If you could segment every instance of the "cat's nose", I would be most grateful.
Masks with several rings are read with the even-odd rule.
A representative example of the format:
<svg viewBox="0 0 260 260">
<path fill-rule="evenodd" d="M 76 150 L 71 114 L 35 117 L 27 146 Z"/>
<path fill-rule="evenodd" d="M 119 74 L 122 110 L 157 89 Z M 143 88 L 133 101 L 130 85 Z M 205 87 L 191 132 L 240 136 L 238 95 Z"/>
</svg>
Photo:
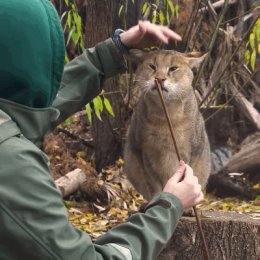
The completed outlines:
<svg viewBox="0 0 260 260">
<path fill-rule="evenodd" d="M 158 73 L 155 77 L 155 81 L 156 79 L 161 85 L 166 79 L 165 75 L 159 74 Z"/>
</svg>

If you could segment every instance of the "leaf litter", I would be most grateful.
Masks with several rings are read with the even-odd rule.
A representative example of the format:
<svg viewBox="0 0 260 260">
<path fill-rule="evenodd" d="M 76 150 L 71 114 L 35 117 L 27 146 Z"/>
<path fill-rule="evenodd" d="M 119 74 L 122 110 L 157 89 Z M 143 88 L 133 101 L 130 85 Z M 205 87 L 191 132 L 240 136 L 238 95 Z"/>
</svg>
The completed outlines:
<svg viewBox="0 0 260 260">
<path fill-rule="evenodd" d="M 50 159 L 52 172 L 55 179 L 56 179 L 77 168 L 84 170 L 88 176 L 90 185 L 86 187 L 88 191 L 85 197 L 80 193 L 67 198 L 64 202 L 68 212 L 70 222 L 76 227 L 88 233 L 91 237 L 94 240 L 101 236 L 111 228 L 126 221 L 128 217 L 137 212 L 148 203 L 133 187 L 129 182 L 123 172 L 123 167 L 124 161 L 120 157 L 114 165 L 105 168 L 99 173 L 96 172 L 93 165 L 93 153 L 90 153 L 92 136 L 83 124 L 87 120 L 83 120 L 75 115 L 69 125 L 62 125 L 62 131 L 55 131 L 47 136 L 44 149 Z M 235 197 L 229 198 L 219 198 L 211 194 L 207 194 L 203 203 L 196 206 L 200 212 L 211 211 L 236 212 L 242 214 L 248 214 L 250 218 L 256 219 L 260 219 L 260 198 L 258 195 L 254 201 L 242 201 Z M 75 142 L 75 137 L 69 137 L 65 131 L 76 133 L 77 137 L 79 141 L 90 142 L 88 149 L 84 149 L 79 145 L 75 148 L 67 147 L 68 139 Z M 260 189 L 259 184 L 253 188 Z"/>
</svg>

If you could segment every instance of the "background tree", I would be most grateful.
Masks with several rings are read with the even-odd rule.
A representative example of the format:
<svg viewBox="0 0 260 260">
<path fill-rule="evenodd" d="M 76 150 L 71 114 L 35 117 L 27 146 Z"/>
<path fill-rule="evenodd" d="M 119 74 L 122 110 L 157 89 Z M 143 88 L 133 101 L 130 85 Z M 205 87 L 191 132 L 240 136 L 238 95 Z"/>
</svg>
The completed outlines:
<svg viewBox="0 0 260 260">
<path fill-rule="evenodd" d="M 142 0 L 107 1 L 61 0 L 55 0 L 56 6 L 66 27 L 70 19 L 68 13 L 64 15 L 66 8 L 70 5 L 75 5 L 81 18 L 81 26 L 83 31 L 85 47 L 92 47 L 98 42 L 110 37 L 115 28 L 120 27 L 125 29 L 135 24 L 140 19 L 148 19 L 154 22 L 168 25 L 183 37 L 183 42 L 177 45 L 173 44 L 160 47 L 185 51 L 194 51 L 209 52 L 208 57 L 196 74 L 194 84 L 208 127 L 212 148 L 219 149 L 223 145 L 233 152 L 238 144 L 249 134 L 259 128 L 259 113 L 257 109 L 259 105 L 259 89 L 255 83 L 259 74 L 254 68 L 259 54 L 259 20 L 255 23 L 259 9 L 254 5 L 254 1 L 207 1 L 199 0 L 195 1 L 159 0 L 146 1 Z M 130 75 L 126 74 L 122 77 L 116 77 L 107 81 L 104 87 L 105 91 L 103 95 L 110 100 L 116 117 L 111 117 L 107 112 L 101 113 L 102 122 L 94 117 L 93 124 L 93 135 L 95 150 L 95 163 L 98 170 L 105 166 L 114 163 L 122 153 L 122 147 L 126 126 L 127 108 L 122 100 L 127 88 L 131 91 L 131 66 L 129 66 Z M 78 44 L 80 48 L 71 48 L 70 44 L 67 47 L 69 59 L 78 54 L 82 44 Z M 225 126 L 222 136 L 214 125 L 216 114 L 222 112 L 218 119 L 218 124 Z M 65 31 L 66 38 L 78 39 L 71 31 L 71 27 Z M 100 102 L 94 102 L 95 109 Z M 246 60 L 243 59 L 246 52 Z"/>
<path fill-rule="evenodd" d="M 93 122 L 93 134 L 95 150 L 95 158 L 96 168 L 99 170 L 106 165 L 113 164 L 117 160 L 121 153 L 121 130 L 123 126 L 122 124 L 124 115 L 123 106 L 123 102 L 121 94 L 118 88 L 118 77 L 114 77 L 106 81 L 104 85 L 105 95 L 109 99 L 114 111 L 115 117 L 111 117 L 107 112 L 102 113 L 102 121 L 95 116 Z M 96 1 L 86 1 L 85 6 L 85 15 L 86 19 L 85 24 L 86 47 L 90 47 L 101 41 L 111 37 L 114 30 L 118 26 L 117 21 L 119 6 L 119 2 L 111 0 L 103 1 Z"/>
<path fill-rule="evenodd" d="M 69 17 L 63 12 L 71 10 L 71 4 L 75 4 L 82 20 L 82 33 L 84 37 L 85 47 L 91 47 L 99 41 L 111 36 L 114 29 L 118 27 L 127 28 L 136 23 L 138 19 L 143 18 L 159 23 L 167 24 L 183 37 L 183 42 L 177 45 L 173 44 L 161 47 L 187 52 L 192 51 L 209 52 L 208 58 L 201 68 L 195 74 L 194 86 L 198 96 L 205 118 L 214 156 L 213 161 L 217 163 L 210 180 L 209 190 L 220 196 L 237 196 L 253 200 L 249 202 L 252 211 L 259 207 L 259 197 L 260 141 L 259 131 L 260 121 L 259 111 L 260 111 L 259 65 L 256 61 L 259 57 L 259 8 L 254 4 L 258 1 L 214 0 L 209 1 L 203 0 L 152 0 L 148 1 L 138 0 L 127 0 L 116 3 L 112 1 L 55 0 L 56 6 L 63 20 L 63 26 L 71 19 L 70 23 L 79 22 L 79 18 Z M 235 259 L 259 259 L 259 253 L 259 218 L 252 213 L 252 218 L 247 214 L 231 214 L 212 212 L 211 218 L 201 218 L 207 241 L 215 243 L 208 243 L 212 257 L 217 260 L 226 258 Z M 113 163 L 121 155 L 127 112 L 122 97 L 126 87 L 130 85 L 129 74 L 108 81 L 105 87 L 105 96 L 110 99 L 116 118 L 109 116 L 106 112 L 101 114 L 102 121 L 95 119 L 92 126 L 94 134 L 96 164 L 98 169 Z M 126 195 L 119 193 L 126 190 L 121 177 L 126 178 L 123 174 L 122 161 L 96 174 L 95 180 L 90 181 L 89 174 L 86 179 L 88 194 L 82 198 L 87 199 L 91 198 L 101 203 L 100 192 L 93 191 L 102 189 L 105 200 L 112 197 L 107 193 L 113 194 L 112 206 L 106 206 L 107 211 L 110 207 L 118 206 L 118 200 L 123 199 L 122 208 L 136 211 L 140 201 L 140 197 L 130 197 L 131 202 L 126 203 Z M 202 252 L 198 232 L 193 220 L 183 218 L 180 223 L 171 242 L 159 259 L 201 259 Z M 81 52 L 80 44 L 73 46 L 73 42 L 78 36 L 70 34 L 71 30 L 65 30 L 65 37 L 73 39 L 67 47 L 68 55 L 70 59 Z M 206 205 L 205 210 L 212 209 L 217 202 L 225 210 L 231 207 L 240 213 L 242 206 L 238 206 L 228 198 L 225 203 L 218 199 L 212 198 L 213 203 Z M 104 212 L 106 222 L 109 216 L 103 205 L 95 208 Z M 171 10 L 170 1 L 174 7 L 174 14 L 171 18 L 167 11 Z M 67 164 L 70 170 L 73 163 L 68 160 Z M 84 168 L 82 176 L 91 170 Z M 57 169 L 57 165 L 61 165 L 60 160 L 53 168 Z M 241 239 L 233 241 L 233 237 Z M 81 119 L 86 119 L 85 113 Z M 80 131 L 86 131 L 85 126 Z M 123 212 L 119 210 L 120 218 Z M 228 230 L 223 239 L 223 233 Z M 127 216 L 127 212 L 122 215 Z M 65 168 L 64 173 L 68 172 Z"/>
</svg>

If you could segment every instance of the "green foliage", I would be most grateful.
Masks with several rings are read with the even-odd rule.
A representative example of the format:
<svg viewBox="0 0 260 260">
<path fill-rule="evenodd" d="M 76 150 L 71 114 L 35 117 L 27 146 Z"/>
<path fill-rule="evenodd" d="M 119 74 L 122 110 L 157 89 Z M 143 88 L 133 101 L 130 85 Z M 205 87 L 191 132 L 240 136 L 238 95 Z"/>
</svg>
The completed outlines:
<svg viewBox="0 0 260 260">
<path fill-rule="evenodd" d="M 92 110 L 89 103 L 85 105 L 85 109 L 89 123 L 92 124 Z"/>
<path fill-rule="evenodd" d="M 70 117 L 65 120 L 65 125 L 67 126 L 71 124 L 71 118 Z"/>
<path fill-rule="evenodd" d="M 260 19 L 257 19 L 257 20 L 250 34 L 249 39 L 247 45 L 247 49 L 245 52 L 245 57 L 246 65 L 247 63 L 250 67 L 252 71 L 254 71 L 256 62 L 256 56 L 260 54 Z"/>
<path fill-rule="evenodd" d="M 111 116 L 115 117 L 115 115 L 112 108 L 110 103 L 108 99 L 103 96 L 103 99 L 104 105 L 107 111 Z"/>
<path fill-rule="evenodd" d="M 77 49 L 80 55 L 84 50 L 84 34 L 82 30 L 82 19 L 78 12 L 75 1 L 65 0 L 64 1 L 68 9 L 61 15 L 61 21 L 63 25 L 64 32 L 66 45 L 66 49 L 67 49 L 65 57 L 65 63 L 67 64 L 70 60 L 68 53 L 68 48 L 74 47 L 72 48 Z M 104 93 L 102 93 L 101 96 L 98 96 L 92 100 L 93 108 L 95 114 L 101 121 L 101 114 L 105 108 L 110 115 L 115 116 L 112 108 L 110 103 L 108 99 L 104 97 Z M 85 104 L 85 109 L 90 125 L 92 122 L 92 109 L 90 104 Z M 65 123 L 69 125 L 71 122 L 70 118 L 68 118 Z"/>
<path fill-rule="evenodd" d="M 104 110 L 104 107 L 108 113 L 109 114 L 114 117 L 115 115 L 113 111 L 112 107 L 108 99 L 104 96 L 104 92 L 101 93 L 101 94 L 92 101 L 93 106 L 91 107 L 91 105 L 90 104 L 86 104 L 85 107 L 85 109 L 89 123 L 91 124 L 92 122 L 92 113 L 94 109 L 95 116 L 96 115 L 102 122 L 101 114 Z M 93 109 L 92 108 L 93 107 Z"/>
<path fill-rule="evenodd" d="M 176 16 L 178 17 L 179 6 L 177 1 L 174 5 L 172 0 L 168 0 L 160 1 L 157 0 L 155 3 L 145 2 L 142 8 L 142 12 L 143 18 L 146 18 L 151 17 L 151 22 L 163 25 L 169 25 L 172 17 Z"/>
<path fill-rule="evenodd" d="M 76 4 L 68 0 L 64 0 L 66 5 L 68 8 L 68 10 L 64 12 L 61 16 L 61 21 L 63 25 L 65 34 L 66 42 L 66 47 L 68 48 L 70 44 L 73 44 L 74 48 L 81 50 L 78 52 L 82 52 L 84 49 L 84 35 L 82 29 L 82 20 L 77 10 Z M 67 63 L 69 62 L 69 58 L 67 52 L 66 53 L 65 62 Z"/>
<path fill-rule="evenodd" d="M 101 120 L 102 120 L 100 115 L 103 111 L 103 104 L 102 100 L 100 96 L 96 97 L 93 101 L 94 107 L 94 111 L 97 117 Z"/>
<path fill-rule="evenodd" d="M 153 1 L 147 1 L 142 5 L 141 10 L 142 18 L 145 20 L 149 20 L 153 23 L 164 25 L 169 25 L 171 21 L 172 17 L 176 16 L 177 18 L 179 13 L 179 8 L 178 1 L 170 0 L 155 0 Z M 126 3 L 122 4 L 119 10 L 119 16 L 122 17 L 124 9 L 126 11 L 127 0 Z M 136 0 L 132 0 L 133 5 L 134 4 Z"/>
</svg>

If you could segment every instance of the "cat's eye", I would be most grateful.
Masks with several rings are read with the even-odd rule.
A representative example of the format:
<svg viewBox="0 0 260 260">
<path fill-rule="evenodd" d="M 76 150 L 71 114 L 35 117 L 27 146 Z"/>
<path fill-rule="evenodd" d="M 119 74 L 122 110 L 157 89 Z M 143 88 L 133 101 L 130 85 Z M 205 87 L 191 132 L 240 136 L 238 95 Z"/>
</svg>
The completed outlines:
<svg viewBox="0 0 260 260">
<path fill-rule="evenodd" d="M 168 71 L 169 72 L 173 72 L 177 70 L 179 68 L 177 66 L 173 66 L 169 68 Z"/>
<path fill-rule="evenodd" d="M 154 71 L 156 71 L 157 67 L 153 64 L 149 64 L 149 67 Z"/>
</svg>

